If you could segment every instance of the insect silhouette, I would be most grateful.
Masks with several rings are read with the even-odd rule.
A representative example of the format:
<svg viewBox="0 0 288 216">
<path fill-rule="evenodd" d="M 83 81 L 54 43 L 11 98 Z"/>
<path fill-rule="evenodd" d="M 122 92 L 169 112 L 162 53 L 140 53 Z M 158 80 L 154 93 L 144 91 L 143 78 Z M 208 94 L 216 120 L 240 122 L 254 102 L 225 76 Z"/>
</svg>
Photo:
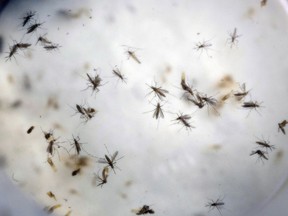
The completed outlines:
<svg viewBox="0 0 288 216">
<path fill-rule="evenodd" d="M 230 44 L 230 48 L 232 48 L 234 44 L 235 46 L 238 42 L 237 38 L 238 38 L 242 35 L 238 35 L 237 32 L 237 28 L 234 28 L 234 29 L 233 33 L 230 33 L 229 36 L 230 36 L 228 40 L 229 44 Z"/>
<path fill-rule="evenodd" d="M 137 56 L 136 57 L 135 50 L 134 51 L 131 49 L 132 48 L 124 45 L 122 45 L 128 48 L 128 50 L 126 52 L 127 56 L 128 54 L 128 59 L 131 58 L 136 62 L 139 64 L 141 64 L 141 62 Z"/>
<path fill-rule="evenodd" d="M 253 151 L 249 154 L 251 155 L 249 156 L 258 155 L 258 157 L 257 161 L 260 159 L 262 162 L 263 164 L 263 159 L 268 160 L 268 157 L 266 156 L 268 153 L 264 151 L 257 149 L 259 150 Z"/>
<path fill-rule="evenodd" d="M 234 95 L 238 100 L 242 100 L 245 96 L 247 96 L 250 90 L 247 91 L 246 88 L 246 84 L 244 83 L 240 86 L 240 90 L 242 91 L 238 91 L 234 93 Z"/>
<path fill-rule="evenodd" d="M 250 113 L 249 111 L 248 116 L 253 109 L 260 115 L 260 113 L 256 110 L 259 108 L 260 108 L 261 103 L 259 103 L 256 101 L 247 101 L 249 102 L 244 102 L 242 105 L 242 107 L 246 109 L 250 109 Z"/>
<path fill-rule="evenodd" d="M 165 104 L 161 105 L 160 102 L 158 102 L 157 105 L 152 104 L 156 107 L 155 108 L 154 110 L 151 110 L 154 111 L 153 116 L 153 118 L 158 119 L 160 118 L 158 117 L 163 118 L 164 118 L 163 110 L 162 108 L 164 105 Z M 150 112 L 151 112 L 151 111 L 147 111 Z M 145 113 L 147 113 L 146 111 Z"/>
<path fill-rule="evenodd" d="M 95 91 L 96 93 L 99 92 L 99 87 L 103 86 L 105 84 L 101 84 L 102 80 L 103 79 L 101 79 L 99 74 L 97 74 L 93 77 L 87 73 L 86 74 L 88 78 L 87 82 L 88 80 L 87 86 L 89 86 L 85 89 L 90 88 L 92 89 L 92 95 Z"/>
<path fill-rule="evenodd" d="M 204 49 L 208 57 L 212 57 L 208 55 L 208 51 L 212 45 L 212 44 L 208 42 L 210 41 L 201 41 L 203 42 L 199 42 L 195 44 L 194 48 L 196 51 L 200 51 L 200 53 L 201 55 Z"/>
<path fill-rule="evenodd" d="M 268 149 L 271 151 L 276 148 L 275 147 L 274 145 L 270 145 L 270 142 L 263 139 L 264 140 L 259 140 L 254 142 L 259 146 L 263 148 Z"/>
<path fill-rule="evenodd" d="M 124 75 L 125 74 L 121 73 L 120 69 L 116 67 L 116 68 L 112 70 L 113 74 L 117 77 L 123 82 L 126 83 L 127 79 Z"/>
<path fill-rule="evenodd" d="M 38 37 L 36 44 L 39 42 L 43 45 L 51 45 L 52 43 L 52 42 L 48 40 L 45 36 L 46 34 L 43 35 Z"/>
<path fill-rule="evenodd" d="M 99 186 L 103 187 L 102 186 L 107 183 L 108 176 L 109 172 L 109 167 L 107 166 L 105 166 L 102 171 L 102 176 L 101 178 L 98 174 L 96 177 L 97 177 L 97 181 L 101 182 L 97 185 L 97 187 Z"/>
<path fill-rule="evenodd" d="M 150 208 L 151 207 L 147 205 L 143 205 L 143 207 L 139 209 L 136 213 L 136 215 L 150 214 L 154 214 L 156 212 L 154 210 Z"/>
<path fill-rule="evenodd" d="M 84 122 L 86 122 L 94 117 L 97 112 L 94 108 L 90 107 L 85 107 L 81 105 L 76 104 L 76 114 L 79 113 L 80 115 L 80 119 L 84 119 Z"/>
<path fill-rule="evenodd" d="M 21 16 L 22 22 L 22 27 L 23 27 L 32 20 L 32 19 L 36 14 L 36 12 L 34 11 L 30 11 L 26 12 L 26 13 L 22 18 Z"/>
<path fill-rule="evenodd" d="M 176 121 L 178 123 L 182 124 L 184 128 L 185 126 L 185 128 L 190 130 L 195 127 L 191 125 L 189 121 L 191 118 L 191 116 L 187 114 L 184 114 L 186 115 L 179 113 L 181 114 L 177 114 L 177 118 L 173 120 Z"/>
<path fill-rule="evenodd" d="M 186 83 L 185 74 L 186 73 L 182 73 L 181 80 L 181 84 L 180 82 L 182 89 L 186 92 L 184 93 L 188 93 L 192 96 L 194 96 L 193 89 Z"/>
<path fill-rule="evenodd" d="M 209 200 L 211 201 L 207 203 L 206 206 L 207 207 L 209 208 L 209 212 L 214 209 L 216 208 L 220 214 L 221 215 L 222 215 L 221 210 L 224 206 L 225 202 L 224 204 L 223 199 L 219 198 L 215 201 L 211 200 Z"/>
<path fill-rule="evenodd" d="M 59 49 L 60 46 L 57 44 L 50 44 L 52 45 L 47 45 L 43 46 L 44 49 L 48 51 L 50 51 L 54 50 Z"/>
<path fill-rule="evenodd" d="M 148 95 L 152 93 L 154 93 L 154 97 L 156 97 L 156 96 L 161 100 L 166 97 L 166 93 L 167 94 L 170 92 L 164 89 L 160 86 L 158 87 L 156 86 L 157 84 L 155 83 L 155 86 L 151 86 L 150 87 L 147 83 L 146 85 L 148 85 L 151 89 L 153 90 L 146 95 Z"/>
<path fill-rule="evenodd" d="M 26 49 L 32 45 L 28 43 L 17 43 L 15 44 L 17 48 L 23 50 L 21 49 Z"/>
<path fill-rule="evenodd" d="M 188 97 L 187 100 L 191 102 L 195 105 L 200 109 L 202 109 L 205 105 L 204 101 L 200 95 L 201 94 L 197 93 L 195 94 L 197 95 L 192 98 Z"/>
<path fill-rule="evenodd" d="M 32 126 L 27 130 L 27 134 L 30 134 L 32 132 L 35 127 L 33 126 Z"/>
<path fill-rule="evenodd" d="M 115 168 L 116 168 L 120 169 L 116 166 L 116 162 L 122 158 L 123 158 L 123 156 L 117 159 L 116 158 L 118 154 L 118 151 L 115 152 L 112 156 L 110 155 L 108 150 L 106 146 L 105 144 L 105 146 L 107 151 L 109 155 L 109 156 L 105 154 L 105 158 L 101 158 L 97 161 L 100 163 L 102 163 L 106 164 L 111 167 L 111 168 L 116 175 Z"/>
<path fill-rule="evenodd" d="M 283 122 L 278 123 L 278 131 L 281 130 L 281 131 L 285 136 L 286 132 L 284 127 L 286 126 L 287 123 L 288 125 L 288 121 L 286 120 L 281 121 Z"/>
<path fill-rule="evenodd" d="M 26 35 L 27 34 L 29 34 L 37 30 L 43 23 L 37 23 L 30 25 L 27 29 Z"/>
<path fill-rule="evenodd" d="M 208 108 L 211 107 L 213 108 L 215 112 L 219 115 L 218 110 L 217 112 L 216 108 L 218 101 L 214 98 L 211 96 L 209 97 L 206 95 L 202 96 L 200 96 L 202 101 L 204 101 L 204 102 L 207 106 Z M 209 112 L 209 109 L 208 110 Z"/>
<path fill-rule="evenodd" d="M 72 144 L 74 148 L 75 146 L 76 154 L 79 155 L 81 151 L 82 150 L 80 144 L 81 146 L 80 139 L 79 137 L 75 138 L 73 135 L 73 143 Z"/>
</svg>

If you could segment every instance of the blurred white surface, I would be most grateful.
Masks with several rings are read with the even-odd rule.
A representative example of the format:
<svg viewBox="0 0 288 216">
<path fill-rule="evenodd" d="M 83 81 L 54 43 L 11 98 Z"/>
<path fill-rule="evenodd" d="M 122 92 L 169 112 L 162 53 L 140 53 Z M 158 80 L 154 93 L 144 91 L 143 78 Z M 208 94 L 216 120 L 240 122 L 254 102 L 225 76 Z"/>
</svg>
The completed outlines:
<svg viewBox="0 0 288 216">
<path fill-rule="evenodd" d="M 281 187 L 287 176 L 287 137 L 277 132 L 277 124 L 287 117 L 288 103 L 283 99 L 288 97 L 287 73 L 288 21 L 286 12 L 277 1 L 268 1 L 267 6 L 261 8 L 260 1 L 151 1 L 122 1 L 25 1 L 8 5 L 0 20 L 1 33 L 5 39 L 4 51 L 9 51 L 8 44 L 12 45 L 12 39 L 32 43 L 33 47 L 5 63 L 5 54 L 0 56 L 1 127 L 0 132 L 1 142 L 0 151 L 7 159 L 5 171 L 8 176 L 14 175 L 23 184 L 22 189 L 44 206 L 60 203 L 64 206 L 54 211 L 63 216 L 71 207 L 72 215 L 134 215 L 130 210 L 146 204 L 152 205 L 157 215 L 220 215 L 217 210 L 208 211 L 205 205 L 209 200 L 224 196 L 225 208 L 221 211 L 223 215 L 268 215 L 285 216 L 287 209 L 280 200 L 287 195 L 287 186 Z M 79 135 L 89 153 L 102 157 L 106 154 L 105 143 L 111 153 L 118 150 L 123 159 L 119 160 L 121 171 L 111 172 L 107 184 L 100 188 L 92 185 L 93 177 L 103 167 L 92 160 L 79 176 L 71 177 L 72 168 L 66 166 L 68 155 L 60 150 L 61 161 L 55 155 L 53 159 L 57 167 L 57 173 L 46 162 L 46 143 L 40 127 L 46 131 L 55 127 L 54 135 L 63 141 Z M 245 83 L 251 93 L 246 99 L 263 102 L 263 107 L 259 109 L 260 115 L 253 110 L 250 114 L 241 108 L 241 103 L 230 99 L 219 110 L 221 116 L 215 116 L 212 111 L 208 114 L 207 109 L 199 110 L 194 105 L 187 105 L 181 97 L 180 81 L 182 72 L 194 88 L 218 99 L 232 90 L 238 90 L 238 83 Z M 147 95 L 149 87 L 155 81 L 169 92 L 164 109 L 165 119 L 158 121 L 152 118 L 153 113 L 142 114 L 154 108 L 149 102 L 153 97 Z M 262 164 L 248 154 L 255 149 L 255 138 L 263 136 L 278 148 L 269 154 L 269 160 Z M 37 10 L 37 19 L 44 24 L 35 34 L 23 36 L 25 31 L 19 25 L 19 17 L 28 10 Z M 85 102 L 99 111 L 88 124 L 81 124 L 71 107 Z M 100 87 L 100 92 L 91 96 L 91 91 L 82 91 L 86 86 L 85 73 L 94 74 L 93 68 L 98 68 L 101 76 L 106 84 Z M 193 114 L 194 129 L 187 131 L 172 122 L 179 112 Z M 46 52 L 40 45 L 35 45 L 37 36 L 47 33 L 47 38 L 61 46 L 58 51 Z M 135 51 L 142 64 L 127 59 L 123 45 L 139 48 Z M 127 77 L 127 84 L 117 81 L 111 72 L 114 65 L 118 65 Z M 226 42 L 235 27 L 241 35 L 238 44 L 231 48 Z M 208 41 L 214 45 L 208 50 L 201 53 L 194 49 L 197 42 Z M 55 98 L 60 109 L 46 107 L 48 98 Z M 8 105 L 20 99 L 23 106 L 13 109 Z M 56 194 L 57 203 L 46 195 L 49 190 Z M 23 85 L 26 76 L 31 82 L 31 90 Z M 29 136 L 25 131 L 32 125 L 37 126 Z M 225 88 L 219 87 L 225 78 L 230 77 Z M 40 215 L 29 212 L 21 215 Z M 282 189 L 274 195 L 277 187 Z"/>
</svg>

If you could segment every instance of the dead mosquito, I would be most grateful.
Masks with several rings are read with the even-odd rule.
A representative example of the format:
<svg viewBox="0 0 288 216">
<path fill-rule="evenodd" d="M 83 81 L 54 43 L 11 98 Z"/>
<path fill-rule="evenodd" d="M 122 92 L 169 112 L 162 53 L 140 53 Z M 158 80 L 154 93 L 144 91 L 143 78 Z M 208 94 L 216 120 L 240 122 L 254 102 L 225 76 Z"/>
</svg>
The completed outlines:
<svg viewBox="0 0 288 216">
<path fill-rule="evenodd" d="M 287 123 L 288 125 L 288 121 L 286 120 L 281 121 L 283 122 L 278 123 L 278 133 L 280 129 L 281 131 L 285 136 L 286 132 L 284 127 L 286 126 Z"/>
<path fill-rule="evenodd" d="M 27 29 L 26 35 L 27 34 L 29 34 L 37 30 L 43 23 L 37 23 L 30 25 Z"/>
<path fill-rule="evenodd" d="M 181 78 L 181 84 L 180 82 L 182 89 L 186 92 L 184 93 L 188 93 L 192 96 L 194 96 L 193 89 L 186 83 L 185 74 L 186 73 L 182 73 Z"/>
<path fill-rule="evenodd" d="M 113 74 L 117 77 L 123 82 L 126 83 L 127 78 L 123 75 L 125 74 L 122 74 L 119 68 L 115 67 L 116 68 L 112 70 Z"/>
<path fill-rule="evenodd" d="M 36 12 L 34 11 L 30 11 L 26 12 L 26 13 L 22 18 L 21 16 L 22 22 L 22 27 L 23 27 L 28 23 L 30 22 L 32 18 L 36 15 Z"/>
<path fill-rule="evenodd" d="M 235 92 L 234 95 L 238 100 L 242 100 L 245 96 L 247 96 L 250 90 L 247 91 L 246 88 L 246 84 L 244 83 L 240 86 L 240 90 L 242 91 Z"/>
<path fill-rule="evenodd" d="M 82 150 L 80 145 L 83 143 L 80 143 L 80 138 L 79 137 L 75 138 L 72 134 L 73 139 L 73 143 L 72 144 L 74 148 L 75 146 L 76 154 L 79 155 L 81 151 Z"/>
<path fill-rule="evenodd" d="M 116 174 L 115 169 L 116 168 L 120 169 L 119 170 L 121 169 L 116 166 L 116 162 L 122 158 L 123 158 L 123 156 L 119 158 L 116 161 L 117 154 L 118 156 L 118 151 L 117 151 L 111 156 L 105 144 L 105 147 L 109 155 L 108 157 L 105 153 L 105 158 L 101 158 L 97 161 L 100 163 L 103 163 L 108 165 L 108 167 L 109 165 L 115 174 Z"/>
<path fill-rule="evenodd" d="M 211 202 L 208 202 L 205 206 L 209 208 L 209 212 L 214 209 L 216 208 L 220 214 L 221 215 L 222 215 L 221 210 L 223 207 L 225 203 L 223 202 L 223 198 L 221 199 L 222 198 L 218 198 L 216 201 L 212 200 L 209 201 Z"/>
<path fill-rule="evenodd" d="M 212 45 L 212 44 L 208 42 L 210 41 L 201 41 L 203 42 L 199 42 L 195 44 L 194 48 L 196 51 L 200 51 L 200 53 L 201 55 L 204 49 L 208 57 L 212 57 L 208 55 L 208 51 Z"/>
<path fill-rule="evenodd" d="M 264 151 L 257 149 L 259 150 L 253 151 L 249 154 L 251 155 L 249 156 L 258 155 L 258 157 L 257 161 L 260 159 L 263 163 L 263 159 L 268 160 L 268 157 L 266 156 L 268 153 Z"/>
<path fill-rule="evenodd" d="M 135 51 L 132 51 L 131 47 L 130 47 L 123 45 L 124 46 L 128 48 L 128 50 L 126 52 L 128 56 L 128 59 L 131 58 L 136 62 L 139 64 L 141 64 L 141 62 L 137 56 L 136 57 Z"/>
<path fill-rule="evenodd" d="M 196 92 L 196 96 L 192 97 L 194 98 L 187 97 L 187 100 L 191 102 L 195 105 L 200 109 L 202 109 L 205 105 L 204 101 L 198 92 L 197 94 Z"/>
<path fill-rule="evenodd" d="M 56 44 L 50 44 L 52 45 L 47 45 L 43 46 L 44 49 L 48 51 L 57 50 L 60 48 L 60 45 Z"/>
<path fill-rule="evenodd" d="M 15 45 L 18 49 L 23 50 L 21 49 L 26 49 L 32 45 L 28 43 L 16 43 Z"/>
<path fill-rule="evenodd" d="M 158 117 L 163 118 L 164 118 L 163 110 L 162 108 L 164 105 L 165 104 L 161 105 L 160 102 L 158 102 L 157 105 L 152 104 L 155 106 L 155 109 L 147 112 L 149 112 L 154 111 L 153 116 L 153 118 L 158 119 L 160 118 Z M 146 111 L 145 113 L 147 113 Z"/>
<path fill-rule="evenodd" d="M 39 42 L 43 45 L 51 45 L 52 43 L 52 42 L 48 40 L 45 36 L 46 34 L 43 35 L 38 37 L 36 44 Z"/>
<path fill-rule="evenodd" d="M 109 167 L 107 166 L 105 166 L 102 171 L 102 177 L 101 177 L 98 175 L 96 175 L 96 177 L 97 179 L 95 180 L 100 182 L 97 186 L 97 187 L 99 186 L 103 187 L 102 186 L 107 183 L 108 176 L 109 172 Z"/>
<path fill-rule="evenodd" d="M 257 109 L 261 107 L 261 105 L 260 107 L 261 103 L 259 103 L 256 101 L 247 101 L 249 102 L 244 102 L 242 105 L 243 108 L 250 109 L 250 112 L 247 114 L 249 115 L 252 110 L 255 109 L 255 112 L 256 110 L 258 114 L 260 115 L 260 114 L 257 110 Z"/>
<path fill-rule="evenodd" d="M 94 108 L 90 107 L 85 107 L 81 105 L 76 104 L 76 114 L 78 113 L 80 114 L 80 118 L 86 120 L 83 122 L 86 122 L 94 117 L 97 112 Z"/>
<path fill-rule="evenodd" d="M 230 48 L 232 48 L 234 44 L 235 46 L 238 42 L 237 38 L 238 38 L 242 35 L 238 35 L 237 32 L 237 28 L 234 28 L 234 29 L 233 33 L 229 33 L 229 37 L 230 36 L 228 40 L 229 44 L 230 44 Z"/>
<path fill-rule="evenodd" d="M 150 214 L 154 214 L 156 212 L 154 210 L 150 208 L 151 207 L 147 205 L 143 205 L 143 207 L 142 207 L 138 210 L 136 211 L 136 215 Z"/>
<path fill-rule="evenodd" d="M 76 176 L 79 172 L 80 174 L 81 168 L 79 168 L 77 169 L 73 171 L 72 171 L 71 175 L 74 176 Z"/>
<path fill-rule="evenodd" d="M 33 126 L 32 126 L 27 130 L 27 134 L 30 134 L 32 132 L 35 127 Z"/>
<path fill-rule="evenodd" d="M 86 74 L 88 78 L 87 82 L 88 80 L 87 86 L 88 84 L 88 86 L 85 90 L 89 88 L 93 89 L 92 90 L 92 95 L 95 91 L 96 93 L 99 92 L 99 87 L 104 85 L 105 84 L 101 84 L 102 80 L 103 79 L 101 79 L 99 74 L 97 74 L 93 77 L 87 73 Z"/>
<path fill-rule="evenodd" d="M 271 151 L 276 148 L 275 147 L 274 145 L 270 145 L 270 142 L 263 139 L 261 140 L 256 141 L 254 142 L 260 146 L 260 147 L 268 149 Z"/>
<path fill-rule="evenodd" d="M 194 128 L 189 121 L 191 118 L 191 116 L 187 114 L 184 114 L 186 115 L 179 113 L 181 114 L 177 114 L 177 118 L 172 121 L 176 121 L 178 123 L 182 124 L 186 129 L 187 131 L 187 129 L 192 130 L 190 129 Z"/>
<path fill-rule="evenodd" d="M 155 82 L 155 86 L 150 86 L 147 84 L 145 85 L 147 85 L 153 90 L 146 95 L 148 95 L 152 93 L 154 93 L 154 97 L 156 97 L 156 96 L 161 100 L 163 100 L 164 96 L 165 98 L 167 93 L 168 95 L 169 91 L 166 90 L 161 87 L 162 86 L 157 87 Z"/>
<path fill-rule="evenodd" d="M 11 59 L 13 56 L 15 60 L 15 58 L 14 55 L 17 54 L 18 47 L 17 47 L 15 43 L 13 46 L 9 46 L 10 52 L 9 50 L 9 55 L 5 57 L 6 59 L 6 61 L 11 60 Z"/>
</svg>

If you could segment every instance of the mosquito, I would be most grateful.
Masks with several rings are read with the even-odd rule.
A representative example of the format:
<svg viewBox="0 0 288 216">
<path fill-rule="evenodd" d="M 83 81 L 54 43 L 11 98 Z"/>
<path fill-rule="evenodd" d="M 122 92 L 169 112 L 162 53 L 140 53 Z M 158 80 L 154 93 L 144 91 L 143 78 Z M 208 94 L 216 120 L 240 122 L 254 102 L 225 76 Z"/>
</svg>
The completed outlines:
<svg viewBox="0 0 288 216">
<path fill-rule="evenodd" d="M 260 108 L 261 103 L 259 103 L 256 101 L 247 101 L 249 102 L 244 102 L 242 105 L 243 108 L 250 109 L 250 112 L 247 114 L 249 115 L 252 110 L 254 109 L 259 113 L 257 114 L 261 114 L 256 110 L 259 108 Z"/>
<path fill-rule="evenodd" d="M 22 18 L 21 16 L 22 22 L 22 27 L 23 27 L 28 23 L 30 22 L 32 18 L 36 15 L 36 12 L 34 11 L 28 11 Z"/>
<path fill-rule="evenodd" d="M 102 79 L 100 78 L 100 74 L 99 76 L 97 73 L 95 77 L 93 77 L 87 73 L 86 74 L 88 78 L 88 85 L 87 83 L 88 87 L 86 88 L 92 88 L 92 95 L 94 91 L 95 92 L 97 92 L 95 93 L 99 92 L 99 87 L 104 85 L 102 83 L 101 85 Z"/>
<path fill-rule="evenodd" d="M 260 146 L 260 147 L 268 149 L 271 151 L 276 148 L 275 147 L 274 145 L 270 145 L 270 142 L 263 139 L 264 140 L 259 140 L 254 142 Z"/>
<path fill-rule="evenodd" d="M 105 166 L 102 171 L 102 176 L 101 178 L 98 174 L 96 177 L 97 177 L 97 181 L 101 182 L 97 185 L 97 187 L 99 186 L 103 187 L 102 186 L 107 183 L 108 176 L 109 172 L 109 167 L 107 166 Z"/>
<path fill-rule="evenodd" d="M 116 166 L 116 162 L 122 158 L 123 158 L 123 156 L 119 158 L 116 161 L 117 154 L 118 156 L 118 151 L 115 152 L 112 156 L 110 155 L 108 150 L 106 146 L 105 144 L 105 146 L 107 151 L 109 155 L 108 157 L 105 153 L 105 158 L 101 158 L 97 161 L 100 163 L 102 163 L 106 164 L 111 167 L 111 168 L 116 175 L 115 168 L 116 168 L 120 169 Z"/>
<path fill-rule="evenodd" d="M 147 84 L 145 85 L 148 85 L 152 90 L 152 91 L 148 93 L 148 95 L 154 92 L 155 95 L 153 96 L 155 97 L 157 96 L 160 100 L 164 100 L 162 99 L 167 96 L 165 95 L 169 93 L 170 92 L 166 90 L 161 87 L 162 86 L 157 87 L 155 82 L 155 86 L 150 86 Z"/>
<path fill-rule="evenodd" d="M 207 95 L 201 96 L 200 97 L 199 93 L 197 97 L 199 101 L 201 101 L 200 105 L 201 104 L 203 104 L 203 103 L 207 105 L 208 111 L 208 115 L 209 113 L 209 108 L 212 107 L 215 112 L 219 115 L 220 115 L 216 108 L 218 103 L 217 99 L 213 98 L 212 96 L 208 97 Z"/>
<path fill-rule="evenodd" d="M 194 98 L 189 98 L 188 96 L 187 100 L 192 102 L 194 105 L 198 106 L 199 109 L 202 109 L 205 105 L 204 101 L 200 95 L 198 94 L 200 93 L 196 93 L 196 98 L 194 95 Z"/>
<path fill-rule="evenodd" d="M 195 44 L 194 49 L 196 49 L 196 51 L 200 51 L 200 53 L 201 55 L 204 49 L 208 57 L 212 57 L 208 55 L 208 48 L 209 50 L 212 45 L 212 44 L 207 41 L 201 41 L 203 42 L 199 42 Z"/>
<path fill-rule="evenodd" d="M 181 83 L 180 83 L 183 90 L 188 93 L 192 96 L 194 96 L 194 94 L 192 88 L 188 85 L 187 85 L 185 77 L 185 73 L 182 73 L 181 79 Z"/>
<path fill-rule="evenodd" d="M 30 25 L 27 29 L 26 35 L 27 34 L 29 34 L 37 30 L 43 23 L 37 23 Z"/>
<path fill-rule="evenodd" d="M 30 134 L 32 132 L 35 127 L 33 126 L 32 126 L 27 130 L 27 134 Z"/>
<path fill-rule="evenodd" d="M 38 37 L 36 44 L 39 42 L 43 45 L 51 45 L 52 43 L 52 42 L 48 40 L 45 36 L 46 34 L 43 35 Z"/>
<path fill-rule="evenodd" d="M 50 51 L 54 50 L 59 49 L 60 46 L 57 44 L 50 44 L 52 45 L 47 45 L 43 46 L 44 49 L 48 51 Z"/>
<path fill-rule="evenodd" d="M 256 160 L 260 160 L 259 159 L 263 162 L 263 159 L 268 160 L 268 157 L 266 156 L 268 153 L 264 151 L 260 150 L 255 150 L 257 151 L 253 151 L 249 154 L 251 155 L 249 156 L 258 155 L 258 159 Z"/>
<path fill-rule="evenodd" d="M 283 128 L 287 125 L 285 124 L 288 124 L 288 121 L 286 120 L 281 121 L 283 122 L 278 123 L 278 133 L 280 129 L 285 136 L 286 133 L 285 128 Z"/>
<path fill-rule="evenodd" d="M 206 206 L 207 207 L 209 207 L 209 212 L 214 209 L 216 208 L 220 214 L 221 215 L 222 215 L 221 210 L 224 206 L 225 203 L 223 202 L 223 198 L 221 199 L 222 198 L 218 198 L 216 201 L 210 200 L 211 201 L 207 203 Z"/>
<path fill-rule="evenodd" d="M 79 113 L 80 114 L 80 118 L 85 120 L 85 122 L 86 122 L 94 117 L 97 112 L 94 108 L 90 107 L 85 107 L 81 105 L 76 104 L 76 113 Z"/>
<path fill-rule="evenodd" d="M 147 205 L 143 205 L 143 207 L 139 209 L 136 213 L 136 215 L 150 214 L 154 214 L 156 212 L 154 210 L 150 208 L 151 207 Z"/>
<path fill-rule="evenodd" d="M 240 86 L 240 90 L 242 91 L 235 92 L 234 95 L 234 96 L 240 100 L 241 100 L 246 96 L 247 96 L 250 90 L 247 91 L 246 88 L 246 84 L 244 83 Z"/>
<path fill-rule="evenodd" d="M 112 70 L 113 74 L 117 77 L 123 82 L 126 83 L 127 78 L 124 76 L 125 75 L 121 73 L 120 69 L 116 67 L 116 68 Z"/>
<path fill-rule="evenodd" d="M 18 49 L 23 50 L 21 49 L 26 49 L 32 45 L 28 43 L 16 43 L 15 45 Z"/>
<path fill-rule="evenodd" d="M 141 64 L 141 62 L 137 56 L 136 55 L 134 50 L 133 52 L 129 46 L 128 49 L 126 52 L 128 56 L 128 59 L 131 57 L 133 60 L 139 64 Z"/>
<path fill-rule="evenodd" d="M 173 120 L 176 121 L 179 123 L 183 124 L 184 127 L 186 127 L 186 129 L 190 129 L 190 131 L 192 127 L 193 128 L 195 127 L 193 126 L 188 122 L 191 118 L 191 116 L 187 114 L 183 115 L 185 114 L 177 114 L 177 118 Z"/>
<path fill-rule="evenodd" d="M 163 110 L 162 108 L 164 105 L 165 104 L 161 105 L 160 102 L 158 102 L 157 105 L 152 104 L 156 107 L 155 108 L 154 110 L 151 110 L 154 111 L 153 116 L 153 118 L 158 119 L 160 118 L 158 117 L 163 118 L 164 118 Z M 151 112 L 151 111 L 147 111 L 150 112 Z"/>
<path fill-rule="evenodd" d="M 237 37 L 238 38 L 242 35 L 238 35 L 237 32 L 237 28 L 234 28 L 234 29 L 233 33 L 229 33 L 230 39 L 229 37 L 228 41 L 230 45 L 230 48 L 234 47 L 232 46 L 235 45 L 238 43 Z"/>
<path fill-rule="evenodd" d="M 14 57 L 15 53 L 16 55 L 17 53 L 18 48 L 15 43 L 13 46 L 9 46 L 10 52 L 9 50 L 9 55 L 5 57 L 7 62 L 7 60 L 11 60 L 12 57 L 16 58 Z"/>
</svg>

